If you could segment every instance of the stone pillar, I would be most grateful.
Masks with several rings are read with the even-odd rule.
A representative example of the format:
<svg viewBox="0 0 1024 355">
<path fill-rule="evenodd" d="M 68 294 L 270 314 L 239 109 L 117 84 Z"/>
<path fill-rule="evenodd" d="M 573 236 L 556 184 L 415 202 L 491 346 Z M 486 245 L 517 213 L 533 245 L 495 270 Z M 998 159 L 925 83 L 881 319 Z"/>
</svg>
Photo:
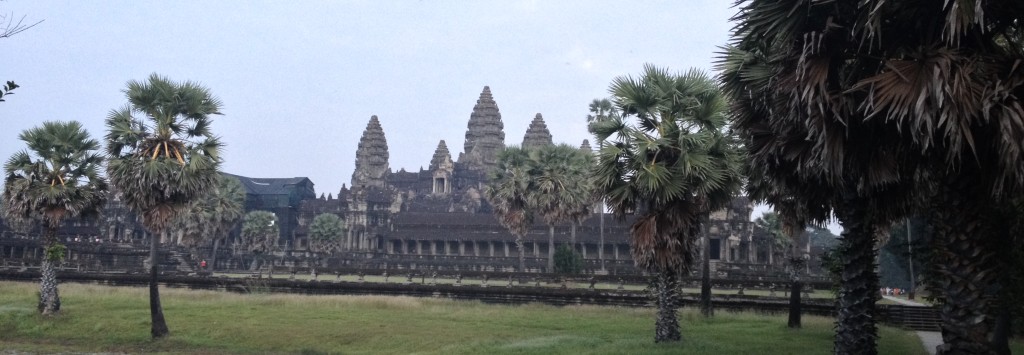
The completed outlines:
<svg viewBox="0 0 1024 355">
<path fill-rule="evenodd" d="M 510 242 L 506 242 L 508 241 L 502 243 L 504 246 L 504 255 L 505 257 L 509 257 L 509 246 Z"/>
<path fill-rule="evenodd" d="M 493 257 L 495 256 L 495 252 L 494 243 L 493 241 L 488 241 L 487 243 L 489 250 L 489 256 Z"/>
<path fill-rule="evenodd" d="M 433 255 L 437 255 L 437 242 L 435 241 L 428 241 L 430 244 L 430 254 Z"/>
<path fill-rule="evenodd" d="M 613 244 L 614 259 L 617 260 L 619 260 L 619 248 L 618 244 Z"/>
<path fill-rule="evenodd" d="M 581 245 L 581 249 L 582 259 L 587 259 L 587 245 L 586 243 L 582 243 Z"/>
<path fill-rule="evenodd" d="M 534 257 L 538 257 L 540 256 L 539 249 L 539 245 L 536 241 L 532 243 L 533 247 L 533 251 Z"/>
<path fill-rule="evenodd" d="M 471 242 L 473 243 L 474 256 L 480 256 L 480 251 L 479 242 L 475 241 Z"/>
<path fill-rule="evenodd" d="M 467 242 L 461 241 L 458 242 L 459 246 L 459 255 L 461 256 L 465 256 L 466 254 L 465 247 L 465 243 Z"/>
<path fill-rule="evenodd" d="M 423 255 L 423 241 L 421 241 L 417 240 L 416 242 L 415 240 L 416 246 L 416 253 L 420 255 Z"/>
</svg>

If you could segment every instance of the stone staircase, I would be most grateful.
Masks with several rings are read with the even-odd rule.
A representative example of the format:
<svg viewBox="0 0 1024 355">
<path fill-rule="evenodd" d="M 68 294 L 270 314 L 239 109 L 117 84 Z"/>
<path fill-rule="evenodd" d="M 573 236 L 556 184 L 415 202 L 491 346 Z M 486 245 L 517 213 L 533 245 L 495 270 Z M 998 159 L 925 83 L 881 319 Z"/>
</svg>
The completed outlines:
<svg viewBox="0 0 1024 355">
<path fill-rule="evenodd" d="M 176 262 L 176 270 L 181 273 L 186 274 L 196 273 L 195 266 L 189 260 L 186 254 L 180 251 L 176 250 L 171 250 L 169 254 L 171 259 Z"/>
<path fill-rule="evenodd" d="M 933 307 L 902 306 L 899 311 L 901 320 L 900 324 L 903 328 L 920 331 L 941 331 L 941 318 L 938 310 Z"/>
</svg>

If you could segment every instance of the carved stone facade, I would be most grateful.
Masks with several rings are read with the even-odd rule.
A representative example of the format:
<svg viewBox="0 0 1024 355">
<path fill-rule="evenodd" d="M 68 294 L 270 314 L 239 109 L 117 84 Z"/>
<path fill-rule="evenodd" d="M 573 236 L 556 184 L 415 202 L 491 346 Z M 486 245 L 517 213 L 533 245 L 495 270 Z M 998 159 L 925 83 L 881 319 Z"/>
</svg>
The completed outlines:
<svg viewBox="0 0 1024 355">
<path fill-rule="evenodd" d="M 371 187 L 383 187 L 384 183 L 385 174 L 391 172 L 388 165 L 389 155 L 387 143 L 382 126 L 379 121 L 377 116 L 373 115 L 370 119 L 365 129 L 359 142 L 356 154 L 355 168 L 351 180 L 351 184 L 354 188 Z"/>
<path fill-rule="evenodd" d="M 504 127 L 498 107 L 492 96 L 489 86 L 485 86 L 478 99 L 472 111 L 465 136 L 464 151 L 458 158 L 458 162 L 464 164 L 469 170 L 486 173 L 491 170 L 495 165 L 497 154 L 505 147 L 504 140 L 505 136 Z"/>
</svg>

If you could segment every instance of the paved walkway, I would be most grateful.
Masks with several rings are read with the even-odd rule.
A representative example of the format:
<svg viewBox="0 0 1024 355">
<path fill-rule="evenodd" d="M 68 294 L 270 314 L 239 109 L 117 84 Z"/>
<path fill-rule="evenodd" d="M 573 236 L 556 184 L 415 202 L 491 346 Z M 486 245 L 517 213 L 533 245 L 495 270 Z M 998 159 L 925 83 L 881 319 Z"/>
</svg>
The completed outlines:
<svg viewBox="0 0 1024 355">
<path fill-rule="evenodd" d="M 941 332 L 925 331 L 916 331 L 916 333 L 919 337 L 928 353 L 933 355 L 936 354 L 936 348 L 943 343 Z M 928 306 L 917 302 L 886 295 L 882 295 L 885 299 L 904 305 L 909 306 L 928 307 Z"/>
</svg>

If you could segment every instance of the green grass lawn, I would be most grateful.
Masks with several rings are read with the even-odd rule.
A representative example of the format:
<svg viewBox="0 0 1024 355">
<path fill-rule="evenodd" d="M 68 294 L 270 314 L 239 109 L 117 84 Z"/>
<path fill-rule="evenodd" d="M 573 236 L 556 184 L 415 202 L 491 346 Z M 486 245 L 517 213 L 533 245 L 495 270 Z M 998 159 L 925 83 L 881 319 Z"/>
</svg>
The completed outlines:
<svg viewBox="0 0 1024 355">
<path fill-rule="evenodd" d="M 60 352 L 273 353 L 401 353 L 443 354 L 518 353 L 568 354 L 587 353 L 610 354 L 662 353 L 709 354 L 831 354 L 833 319 L 805 316 L 803 330 L 788 330 L 784 317 L 718 312 L 712 320 L 702 319 L 697 312 L 688 309 L 680 312 L 684 342 L 673 344 L 653 344 L 654 309 L 583 306 L 560 307 L 543 305 L 508 306 L 438 299 L 374 296 L 314 296 L 271 294 L 241 294 L 161 288 L 164 308 L 172 336 L 155 342 L 150 339 L 147 289 L 62 283 L 63 316 L 44 319 L 35 313 L 35 283 L 0 282 L 0 351 Z M 926 354 L 913 333 L 881 326 L 880 354 Z"/>
</svg>

